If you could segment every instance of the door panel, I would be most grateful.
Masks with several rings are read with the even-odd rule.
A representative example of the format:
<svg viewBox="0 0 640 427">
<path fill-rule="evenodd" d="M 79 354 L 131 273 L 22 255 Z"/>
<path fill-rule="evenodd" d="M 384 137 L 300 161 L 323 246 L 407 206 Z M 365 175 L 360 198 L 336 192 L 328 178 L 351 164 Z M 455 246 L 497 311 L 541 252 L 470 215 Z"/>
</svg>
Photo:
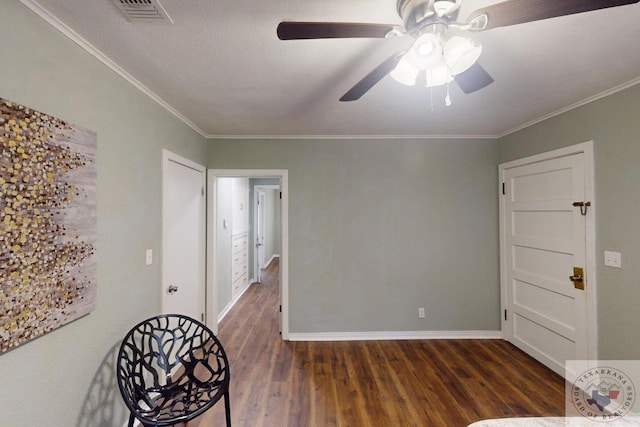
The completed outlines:
<svg viewBox="0 0 640 427">
<path fill-rule="evenodd" d="M 572 170 L 570 165 L 564 163 L 564 159 L 554 159 L 543 162 L 545 170 L 541 170 L 542 163 L 539 163 L 520 167 L 517 171 L 513 171 L 510 182 L 511 186 L 510 198 L 513 203 L 521 202 L 528 203 L 539 201 L 544 201 L 563 200 L 570 199 L 573 193 L 572 185 Z"/>
<path fill-rule="evenodd" d="M 584 201 L 585 189 L 584 154 L 580 153 L 505 169 L 503 176 L 505 187 L 502 230 L 504 238 L 503 273 L 506 298 L 505 307 L 507 311 L 506 338 L 560 374 L 564 374 L 564 367 L 566 359 L 588 359 L 587 348 L 588 342 L 586 292 L 575 288 L 569 278 L 573 273 L 574 266 L 586 268 L 586 221 L 579 208 L 573 207 L 573 202 Z"/>
<path fill-rule="evenodd" d="M 521 237 L 535 237 L 545 239 L 560 240 L 570 242 L 572 238 L 572 229 L 573 213 L 565 211 L 513 211 L 513 235 Z"/>
<path fill-rule="evenodd" d="M 551 329 L 543 327 L 533 319 L 519 313 L 514 314 L 514 332 L 513 339 L 526 349 L 529 348 L 533 355 L 539 353 L 537 359 L 553 369 L 553 364 L 561 366 L 555 371 L 561 374 L 564 372 L 564 364 L 566 360 L 576 359 L 575 354 L 575 342 L 560 333 L 557 333 Z"/>
<path fill-rule="evenodd" d="M 517 280 L 514 283 L 514 294 L 513 298 L 516 305 L 535 313 L 540 313 L 541 316 L 548 318 L 559 325 L 563 325 L 570 328 L 574 320 L 572 311 L 564 309 L 572 303 L 572 299 L 565 294 L 552 291 L 550 293 L 548 288 L 534 285 L 530 283 Z"/>
<path fill-rule="evenodd" d="M 205 208 L 203 190 L 205 168 L 198 169 L 197 165 L 185 164 L 169 157 L 164 164 L 163 181 L 163 312 L 184 314 L 199 320 L 203 318 L 205 297 L 204 256 L 205 244 Z M 174 291 L 169 291 L 169 287 L 173 287 Z"/>
</svg>

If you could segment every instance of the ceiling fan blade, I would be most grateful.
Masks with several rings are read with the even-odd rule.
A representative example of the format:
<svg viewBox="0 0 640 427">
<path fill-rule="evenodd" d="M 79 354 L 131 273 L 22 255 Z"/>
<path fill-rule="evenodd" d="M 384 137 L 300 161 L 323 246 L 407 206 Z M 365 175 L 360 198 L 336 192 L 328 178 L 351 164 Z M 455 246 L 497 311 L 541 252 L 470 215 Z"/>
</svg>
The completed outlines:
<svg viewBox="0 0 640 427">
<path fill-rule="evenodd" d="M 355 85 L 340 98 L 340 101 L 352 101 L 357 100 L 361 97 L 383 78 L 392 71 L 393 71 L 402 57 L 406 53 L 404 50 L 393 55 L 379 65 Z"/>
<path fill-rule="evenodd" d="M 473 12 L 467 20 L 470 23 L 486 14 L 488 22 L 486 26 L 479 28 L 471 28 L 471 30 L 485 30 L 498 27 L 509 26 L 529 22 L 585 12 L 614 7 L 638 3 L 640 0 L 508 0 L 483 8 L 479 9 Z"/>
<path fill-rule="evenodd" d="M 467 70 L 455 76 L 454 79 L 459 86 L 467 95 L 483 88 L 494 82 L 493 78 L 488 73 L 477 61 L 476 63 Z"/>
<path fill-rule="evenodd" d="M 277 28 L 277 36 L 281 40 L 315 39 L 338 38 L 384 38 L 389 32 L 398 28 L 397 26 L 385 24 L 351 23 L 309 22 L 281 22 Z"/>
</svg>

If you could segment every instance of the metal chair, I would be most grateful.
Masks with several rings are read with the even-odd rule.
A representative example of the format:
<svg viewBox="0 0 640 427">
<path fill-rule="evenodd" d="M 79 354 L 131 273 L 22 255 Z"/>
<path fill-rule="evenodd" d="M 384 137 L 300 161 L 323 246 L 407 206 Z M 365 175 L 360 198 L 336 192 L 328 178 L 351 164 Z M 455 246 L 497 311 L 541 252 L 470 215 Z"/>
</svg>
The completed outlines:
<svg viewBox="0 0 640 427">
<path fill-rule="evenodd" d="M 212 331 L 200 322 L 183 315 L 160 315 L 140 322 L 127 333 L 120 347 L 116 366 L 118 385 L 123 398 L 130 411 L 129 427 L 132 427 L 136 418 L 145 427 L 169 426 L 182 422 L 186 422 L 202 414 L 213 406 L 220 398 L 224 397 L 226 422 L 227 427 L 231 427 L 229 396 L 229 384 L 230 374 L 228 360 L 222 345 Z"/>
</svg>

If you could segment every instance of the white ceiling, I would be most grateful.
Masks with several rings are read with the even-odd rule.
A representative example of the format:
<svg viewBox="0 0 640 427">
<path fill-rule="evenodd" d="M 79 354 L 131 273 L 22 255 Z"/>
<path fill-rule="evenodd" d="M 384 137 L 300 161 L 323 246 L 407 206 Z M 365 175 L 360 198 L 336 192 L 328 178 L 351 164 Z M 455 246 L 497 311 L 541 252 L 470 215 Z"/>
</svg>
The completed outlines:
<svg viewBox="0 0 640 427">
<path fill-rule="evenodd" d="M 276 35 L 277 24 L 283 20 L 387 23 L 402 24 L 396 12 L 395 0 L 268 0 L 159 0 L 175 24 L 131 24 L 111 0 L 20 0 L 25 4 L 56 20 L 76 34 L 121 69 L 202 134 L 209 137 L 298 137 L 302 136 L 431 137 L 497 137 L 622 86 L 640 82 L 640 4 L 614 8 L 492 30 L 475 34 L 484 49 L 479 62 L 496 79 L 492 85 L 467 96 L 454 84 L 450 88 L 453 105 L 444 107 L 444 87 L 428 89 L 402 86 L 388 76 L 356 102 L 338 102 L 339 97 L 391 54 L 411 44 L 412 38 L 279 41 Z M 497 0 L 465 0 L 460 13 L 461 21 L 474 10 Z"/>
</svg>

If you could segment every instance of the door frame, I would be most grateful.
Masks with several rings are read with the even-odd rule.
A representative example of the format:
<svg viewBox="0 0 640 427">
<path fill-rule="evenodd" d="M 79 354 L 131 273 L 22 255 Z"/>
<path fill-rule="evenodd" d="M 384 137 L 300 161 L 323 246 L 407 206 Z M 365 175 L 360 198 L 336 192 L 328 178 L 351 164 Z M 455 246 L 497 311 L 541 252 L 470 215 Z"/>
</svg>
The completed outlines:
<svg viewBox="0 0 640 427">
<path fill-rule="evenodd" d="M 201 185 L 203 192 L 206 185 L 206 167 L 165 149 L 163 149 L 161 170 L 162 176 L 161 203 L 161 292 L 162 313 L 165 313 L 166 295 L 165 290 L 168 284 L 166 283 L 167 273 L 167 267 L 166 258 L 168 243 L 165 238 L 167 234 L 167 227 L 165 211 L 167 213 L 168 199 L 165 197 L 169 182 L 168 169 L 169 162 L 173 162 L 200 172 L 201 180 Z M 206 238 L 202 238 L 199 244 L 198 263 L 200 270 L 200 293 L 204 301 L 203 308 L 206 321 L 208 306 L 206 296 L 207 292 L 206 287 Z M 206 232 L 207 204 L 203 193 L 199 227 L 203 236 Z"/>
<path fill-rule="evenodd" d="M 280 283 L 280 288 L 282 339 L 289 340 L 289 273 L 288 269 L 289 261 L 288 232 L 288 169 L 209 169 L 207 175 L 207 200 L 207 288 L 207 318 L 211 319 L 208 325 L 216 334 L 218 330 L 218 306 L 217 296 L 218 284 L 216 275 L 217 269 L 216 227 L 218 215 L 217 196 L 217 184 L 218 178 L 227 177 L 268 178 L 275 178 L 280 180 L 280 190 L 282 194 L 281 207 L 281 232 Z"/>
<path fill-rule="evenodd" d="M 585 142 L 504 163 L 499 165 L 499 194 L 502 194 L 502 187 L 506 170 L 513 168 L 578 154 L 584 154 L 585 192 L 585 200 L 590 201 L 591 205 L 585 218 L 586 224 L 585 234 L 586 238 L 585 269 L 587 320 L 587 354 L 589 359 L 594 360 L 598 358 L 597 288 L 596 236 L 595 229 L 596 220 L 595 201 L 595 187 L 593 141 Z M 500 197 L 499 210 L 500 258 L 501 331 L 503 339 L 507 339 L 507 321 L 502 314 L 506 309 L 507 300 L 506 261 L 506 233 L 505 202 L 504 197 Z"/>
<path fill-rule="evenodd" d="M 254 232 L 257 232 L 258 226 L 258 192 L 262 190 L 280 190 L 280 185 L 259 184 L 254 186 L 253 204 L 254 210 L 254 220 L 252 225 Z M 256 277 L 255 279 L 259 282 L 259 275 L 258 266 L 257 251 L 255 248 L 255 241 L 251 243 L 254 245 L 254 259 L 253 266 Z"/>
</svg>

